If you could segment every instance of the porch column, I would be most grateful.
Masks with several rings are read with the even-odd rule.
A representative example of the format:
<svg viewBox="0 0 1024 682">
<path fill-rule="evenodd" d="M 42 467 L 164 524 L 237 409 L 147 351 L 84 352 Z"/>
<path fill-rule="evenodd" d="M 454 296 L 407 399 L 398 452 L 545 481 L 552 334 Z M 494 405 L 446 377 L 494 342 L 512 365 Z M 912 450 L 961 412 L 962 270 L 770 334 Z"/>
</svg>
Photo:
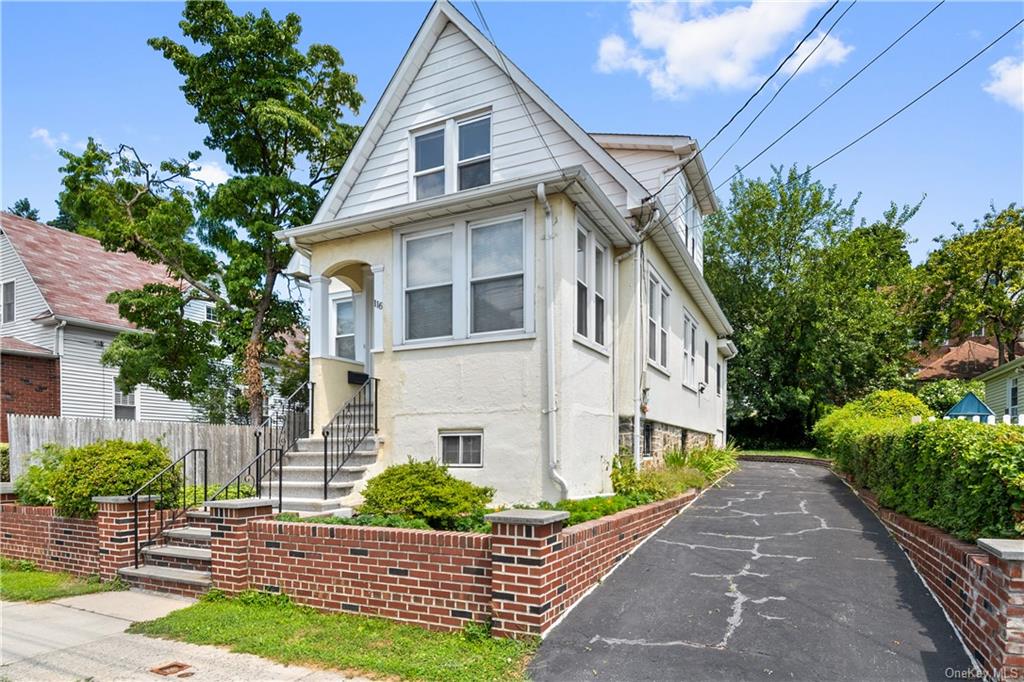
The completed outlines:
<svg viewBox="0 0 1024 682">
<path fill-rule="evenodd" d="M 328 356 L 328 342 L 330 313 L 329 306 L 329 290 L 330 278 L 319 275 L 310 276 L 311 290 L 310 329 L 310 358 L 323 358 Z"/>
<path fill-rule="evenodd" d="M 383 311 L 385 298 L 384 269 L 383 263 L 370 266 L 370 272 L 372 279 L 372 286 L 371 290 L 372 296 L 372 312 L 373 316 L 372 335 L 370 342 L 370 352 L 383 352 Z"/>
</svg>

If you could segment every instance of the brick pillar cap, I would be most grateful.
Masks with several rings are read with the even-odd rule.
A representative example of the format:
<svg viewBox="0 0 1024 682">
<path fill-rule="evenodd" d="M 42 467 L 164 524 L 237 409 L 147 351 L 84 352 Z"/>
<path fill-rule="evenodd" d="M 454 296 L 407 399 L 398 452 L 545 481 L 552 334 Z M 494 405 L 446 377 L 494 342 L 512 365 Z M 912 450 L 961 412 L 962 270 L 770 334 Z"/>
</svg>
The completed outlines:
<svg viewBox="0 0 1024 682">
<path fill-rule="evenodd" d="M 494 523 L 525 525 L 533 526 L 546 525 L 565 520 L 569 518 L 569 513 L 565 511 L 530 509 L 512 509 L 485 515 L 485 520 Z"/>
<path fill-rule="evenodd" d="M 0 494 L 6 494 L 14 492 L 14 484 L 11 482 L 0 482 Z"/>
<path fill-rule="evenodd" d="M 135 498 L 129 495 L 125 495 L 121 496 L 96 496 L 91 498 L 93 502 L 100 503 L 113 503 L 117 504 L 122 503 L 129 503 L 133 502 Z M 160 495 L 141 495 L 136 499 L 140 502 L 156 501 L 160 499 Z"/>
<path fill-rule="evenodd" d="M 206 508 L 221 509 L 241 509 L 273 506 L 274 502 L 272 500 L 256 498 L 241 498 L 243 499 L 219 500 L 209 500 L 204 503 Z"/>
<path fill-rule="evenodd" d="M 977 539 L 978 546 L 1000 559 L 1020 561 L 1024 560 L 1024 540 L 1002 539 Z"/>
</svg>

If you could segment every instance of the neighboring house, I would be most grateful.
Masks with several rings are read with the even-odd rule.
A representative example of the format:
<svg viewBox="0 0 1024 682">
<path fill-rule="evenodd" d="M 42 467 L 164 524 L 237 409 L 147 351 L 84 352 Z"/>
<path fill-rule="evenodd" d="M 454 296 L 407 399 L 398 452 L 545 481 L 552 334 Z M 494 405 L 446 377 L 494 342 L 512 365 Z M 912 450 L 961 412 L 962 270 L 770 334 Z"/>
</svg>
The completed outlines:
<svg viewBox="0 0 1024 682">
<path fill-rule="evenodd" d="M 702 276 L 702 218 L 718 208 L 696 141 L 686 136 L 588 134 L 446 1 L 433 5 L 312 224 L 280 233 L 306 258 L 311 285 L 310 377 L 314 385 L 314 428 L 319 431 L 353 395 L 367 374 L 378 380 L 376 469 L 411 458 L 440 460 L 461 478 L 496 488 L 500 503 L 609 493 L 611 460 L 622 444 L 644 457 L 699 443 L 726 442 L 727 361 L 735 354 L 730 325 Z M 643 201 L 672 179 L 657 201 Z"/>
<path fill-rule="evenodd" d="M 1003 416 L 1018 417 L 1024 414 L 1024 355 L 1004 364 L 981 375 L 977 378 L 985 382 L 986 403 L 1000 420 Z"/>
<path fill-rule="evenodd" d="M 998 349 L 993 340 L 983 336 L 970 338 L 958 344 L 945 344 L 922 358 L 919 370 L 915 376 L 918 381 L 928 381 L 946 379 L 973 379 L 998 366 L 999 358 Z M 1024 354 L 1024 343 L 1017 343 L 1017 354 Z"/>
<path fill-rule="evenodd" d="M 119 316 L 116 306 L 105 302 L 110 292 L 138 288 L 147 282 L 170 281 L 164 268 L 142 261 L 133 255 L 105 251 L 97 240 L 5 213 L 0 214 L 0 399 L 0 441 L 7 441 L 7 413 L 116 419 L 186 421 L 197 417 L 190 403 L 171 399 L 144 384 L 128 395 L 120 393 L 113 384 L 117 369 L 103 365 L 99 359 L 118 333 L 134 328 Z M 197 321 L 207 319 L 207 304 L 195 300 L 189 303 L 184 314 Z"/>
</svg>

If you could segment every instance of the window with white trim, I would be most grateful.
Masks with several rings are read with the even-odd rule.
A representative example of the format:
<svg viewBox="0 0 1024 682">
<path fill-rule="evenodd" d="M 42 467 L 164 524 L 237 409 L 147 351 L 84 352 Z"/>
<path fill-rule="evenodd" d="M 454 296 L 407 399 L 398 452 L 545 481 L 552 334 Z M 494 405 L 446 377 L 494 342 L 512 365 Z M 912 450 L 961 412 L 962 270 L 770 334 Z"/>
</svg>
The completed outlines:
<svg viewBox="0 0 1024 682">
<path fill-rule="evenodd" d="M 710 364 L 709 341 L 705 338 L 704 345 L 704 354 L 703 358 L 704 366 L 704 379 L 703 381 L 706 386 L 709 382 L 710 376 Z"/>
<path fill-rule="evenodd" d="M 1013 377 L 1009 379 L 1007 389 L 1008 393 L 1007 412 L 1011 417 L 1016 417 L 1021 414 L 1020 405 L 1020 382 L 1019 377 Z"/>
<path fill-rule="evenodd" d="M 670 323 L 670 294 L 667 288 L 660 279 L 652 275 L 649 280 L 648 315 L 648 357 L 651 362 L 667 370 L 668 364 L 668 331 Z"/>
<path fill-rule="evenodd" d="M 532 295 L 533 267 L 530 244 L 531 236 L 523 213 L 476 220 L 461 220 L 442 228 L 409 232 L 401 235 L 401 300 L 403 325 L 396 343 L 453 340 L 532 331 Z"/>
<path fill-rule="evenodd" d="M 0 307 L 0 322 L 4 323 L 13 322 L 15 315 L 15 281 L 9 281 L 4 283 L 0 289 L 0 298 L 2 298 L 2 307 Z"/>
<path fill-rule="evenodd" d="M 716 365 L 716 394 L 721 397 L 722 394 L 722 365 L 719 361 Z"/>
<path fill-rule="evenodd" d="M 440 460 L 443 465 L 455 467 L 482 467 L 482 432 L 477 431 L 469 432 L 441 432 L 440 437 Z"/>
<path fill-rule="evenodd" d="M 445 128 L 441 127 L 416 135 L 413 142 L 415 161 L 414 170 L 415 196 L 417 200 L 443 195 L 445 191 Z"/>
<path fill-rule="evenodd" d="M 213 304 L 207 304 L 204 311 L 205 315 L 205 322 L 216 323 L 219 321 L 217 314 L 216 306 Z"/>
<path fill-rule="evenodd" d="M 576 292 L 575 334 L 602 347 L 607 347 L 607 335 L 609 310 L 607 302 L 610 271 L 609 246 L 597 235 L 596 231 L 578 223 L 576 235 L 575 266 Z"/>
<path fill-rule="evenodd" d="M 412 185 L 411 194 L 413 200 L 420 200 L 487 185 L 491 183 L 491 118 L 490 113 L 453 118 L 412 134 Z"/>
<path fill-rule="evenodd" d="M 351 296 L 334 300 L 334 353 L 336 357 L 355 361 L 356 356 L 355 321 L 354 303 Z"/>
<path fill-rule="evenodd" d="M 136 408 L 136 391 L 126 394 L 121 392 L 115 386 L 113 396 L 114 416 L 115 420 L 135 420 L 137 415 Z"/>
<path fill-rule="evenodd" d="M 695 319 L 684 308 L 683 317 L 683 326 L 682 330 L 683 340 L 683 385 L 694 386 L 697 380 L 696 370 L 697 334 L 697 325 Z"/>
</svg>

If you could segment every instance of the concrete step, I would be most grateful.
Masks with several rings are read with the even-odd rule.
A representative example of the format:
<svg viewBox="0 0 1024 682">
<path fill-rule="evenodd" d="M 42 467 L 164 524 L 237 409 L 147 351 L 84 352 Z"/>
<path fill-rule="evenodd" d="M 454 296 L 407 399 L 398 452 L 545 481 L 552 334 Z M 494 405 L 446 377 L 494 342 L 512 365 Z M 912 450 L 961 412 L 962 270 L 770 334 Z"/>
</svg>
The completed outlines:
<svg viewBox="0 0 1024 682">
<path fill-rule="evenodd" d="M 282 475 L 285 481 L 318 481 L 322 483 L 324 475 L 322 463 L 318 465 L 298 465 L 286 464 L 283 468 Z M 361 465 L 355 466 L 347 465 L 342 467 L 334 478 L 335 481 L 348 482 L 360 480 L 369 465 Z"/>
<path fill-rule="evenodd" d="M 345 503 L 346 498 L 342 497 L 325 499 L 319 498 L 305 498 L 285 497 L 282 501 L 282 510 L 285 512 L 295 512 L 305 515 L 306 513 L 315 514 L 320 514 L 329 513 L 350 506 Z"/>
<path fill-rule="evenodd" d="M 164 530 L 163 535 L 169 542 L 186 546 L 200 546 L 209 545 L 211 535 L 211 531 L 209 527 L 185 526 L 186 527 Z"/>
<path fill-rule="evenodd" d="M 322 475 L 323 467 L 323 452 L 311 453 L 292 452 L 285 456 L 285 466 L 319 467 Z M 377 456 L 377 450 L 370 451 L 357 451 L 350 456 L 346 461 L 345 467 L 363 467 L 368 466 L 376 462 Z"/>
<path fill-rule="evenodd" d="M 156 566 L 143 565 L 138 567 L 126 567 L 119 569 L 118 574 L 134 587 L 145 590 L 192 596 L 197 596 L 207 591 L 212 585 L 212 579 L 209 571 L 181 569 Z"/>
<path fill-rule="evenodd" d="M 281 482 L 282 496 L 286 498 L 322 499 L 323 493 L 323 481 L 290 481 L 286 479 Z M 342 497 L 348 495 L 353 487 L 353 482 L 344 482 L 332 481 L 328 486 L 328 493 L 333 497 Z M 277 481 L 264 482 L 262 487 L 264 496 L 276 500 L 278 488 Z"/>
<path fill-rule="evenodd" d="M 305 438 L 297 440 L 295 447 L 289 454 L 294 452 L 305 453 L 318 453 L 322 454 L 325 440 L 321 437 Z M 376 451 L 382 442 L 381 437 L 371 434 L 361 441 L 356 451 Z M 355 439 L 339 439 L 340 443 L 350 442 Z"/>
<path fill-rule="evenodd" d="M 209 547 L 190 547 L 179 545 L 149 546 L 141 551 L 147 566 L 200 571 L 209 571 L 211 564 L 211 551 Z"/>
</svg>

